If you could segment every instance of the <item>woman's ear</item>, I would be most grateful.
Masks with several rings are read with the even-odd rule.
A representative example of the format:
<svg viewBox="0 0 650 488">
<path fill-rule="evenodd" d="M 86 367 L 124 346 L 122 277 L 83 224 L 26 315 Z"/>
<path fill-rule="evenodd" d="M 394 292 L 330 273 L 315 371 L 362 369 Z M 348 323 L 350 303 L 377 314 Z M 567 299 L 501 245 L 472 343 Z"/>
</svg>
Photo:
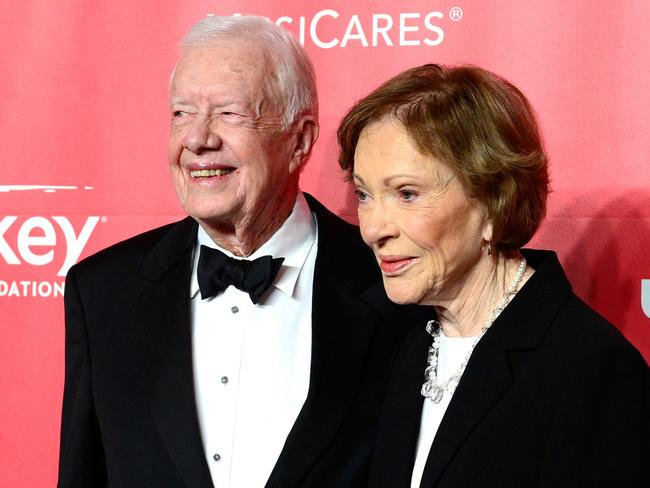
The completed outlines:
<svg viewBox="0 0 650 488">
<path fill-rule="evenodd" d="M 487 208 L 484 207 L 484 211 L 485 213 L 483 227 L 482 238 L 487 242 L 491 242 L 493 239 L 493 228 L 492 221 L 489 215 Z"/>
</svg>

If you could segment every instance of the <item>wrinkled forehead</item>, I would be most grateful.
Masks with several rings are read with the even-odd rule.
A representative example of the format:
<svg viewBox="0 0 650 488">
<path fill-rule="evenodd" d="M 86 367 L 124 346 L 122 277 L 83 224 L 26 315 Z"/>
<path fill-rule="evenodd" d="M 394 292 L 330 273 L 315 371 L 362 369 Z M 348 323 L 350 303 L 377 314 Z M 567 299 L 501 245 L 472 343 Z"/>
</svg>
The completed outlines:
<svg viewBox="0 0 650 488">
<path fill-rule="evenodd" d="M 170 85 L 186 81 L 199 81 L 208 82 L 212 80 L 217 81 L 240 80 L 246 84 L 268 93 L 269 82 L 275 78 L 275 67 L 276 63 L 273 54 L 260 41 L 237 38 L 225 37 L 216 39 L 196 42 L 182 48 L 181 54 L 172 74 Z"/>
</svg>

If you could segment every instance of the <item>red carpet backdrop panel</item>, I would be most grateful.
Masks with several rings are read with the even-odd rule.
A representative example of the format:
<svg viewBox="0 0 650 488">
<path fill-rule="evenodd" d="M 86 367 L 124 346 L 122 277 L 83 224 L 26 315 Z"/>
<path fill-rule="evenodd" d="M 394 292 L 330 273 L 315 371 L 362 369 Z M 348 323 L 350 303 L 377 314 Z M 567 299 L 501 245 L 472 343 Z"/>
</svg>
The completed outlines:
<svg viewBox="0 0 650 488">
<path fill-rule="evenodd" d="M 166 141 L 169 122 L 167 88 L 180 40 L 190 25 L 205 15 L 257 14 L 269 17 L 296 35 L 312 56 L 317 73 L 321 110 L 321 136 L 302 177 L 302 186 L 347 220 L 356 221 L 356 198 L 338 170 L 335 128 L 347 108 L 382 82 L 406 68 L 425 63 L 475 64 L 504 76 L 525 92 L 539 115 L 551 163 L 552 192 L 546 221 L 530 246 L 556 249 L 578 294 L 613 323 L 650 359 L 650 102 L 649 96 L 650 4 L 643 1 L 542 0 L 530 3 L 513 0 L 365 0 L 265 1 L 261 0 L 119 1 L 26 0 L 6 3 L 1 8 L 0 94 L 4 105 L 0 122 L 0 337 L 0 486 L 39 488 L 55 485 L 63 375 L 63 287 L 67 269 L 78 260 L 124 238 L 182 217 L 167 170 Z"/>
</svg>

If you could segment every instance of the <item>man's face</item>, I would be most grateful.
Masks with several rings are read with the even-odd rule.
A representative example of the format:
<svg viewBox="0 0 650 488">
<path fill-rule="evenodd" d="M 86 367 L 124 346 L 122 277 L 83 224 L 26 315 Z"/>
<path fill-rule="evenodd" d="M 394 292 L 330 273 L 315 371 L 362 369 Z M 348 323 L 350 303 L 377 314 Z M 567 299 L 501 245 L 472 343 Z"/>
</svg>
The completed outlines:
<svg viewBox="0 0 650 488">
<path fill-rule="evenodd" d="M 294 155 L 295 137 L 289 132 L 283 132 L 280 106 L 282 102 L 270 99 L 267 80 L 273 75 L 271 61 L 259 44 L 243 41 L 221 41 L 210 45 L 186 48 L 176 67 L 170 88 L 171 126 L 168 148 L 170 171 L 180 202 L 187 213 L 208 226 L 223 229 L 237 228 L 251 222 L 263 227 L 272 216 L 273 209 L 288 199 L 294 200 L 301 160 Z"/>
</svg>

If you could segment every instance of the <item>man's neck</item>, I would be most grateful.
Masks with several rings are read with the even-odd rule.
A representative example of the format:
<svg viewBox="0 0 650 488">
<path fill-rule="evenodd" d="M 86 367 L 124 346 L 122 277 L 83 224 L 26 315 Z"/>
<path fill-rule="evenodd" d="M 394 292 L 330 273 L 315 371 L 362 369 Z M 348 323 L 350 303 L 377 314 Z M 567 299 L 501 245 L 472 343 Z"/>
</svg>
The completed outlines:
<svg viewBox="0 0 650 488">
<path fill-rule="evenodd" d="M 236 225 L 222 225 L 201 221 L 199 223 L 206 233 L 218 246 L 229 251 L 234 255 L 246 257 L 252 254 L 271 238 L 285 222 L 293 210 L 297 194 L 290 198 L 286 198 L 274 205 L 269 204 L 260 215 L 250 215 L 238 221 Z"/>
</svg>

